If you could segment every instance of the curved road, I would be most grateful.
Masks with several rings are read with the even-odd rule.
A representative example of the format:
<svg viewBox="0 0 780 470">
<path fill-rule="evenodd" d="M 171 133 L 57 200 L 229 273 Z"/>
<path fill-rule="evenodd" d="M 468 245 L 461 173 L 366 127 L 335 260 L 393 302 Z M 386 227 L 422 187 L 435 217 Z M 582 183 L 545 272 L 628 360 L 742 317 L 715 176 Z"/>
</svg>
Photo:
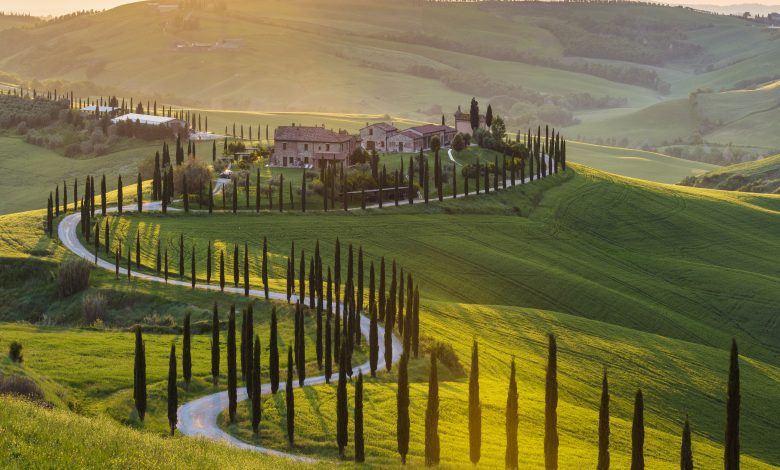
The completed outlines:
<svg viewBox="0 0 780 470">
<path fill-rule="evenodd" d="M 228 407 L 227 390 L 202 397 L 182 405 L 178 410 L 178 429 L 183 434 L 191 436 L 200 436 L 224 442 L 237 447 L 302 462 L 315 462 L 315 459 L 250 444 L 240 440 L 223 431 L 217 424 L 218 415 Z M 76 229 L 81 219 L 81 213 L 72 213 L 61 220 L 58 226 L 58 235 L 63 244 L 75 254 L 111 272 L 115 272 L 115 264 L 98 257 L 96 262 L 94 254 L 81 244 L 76 233 Z M 166 283 L 165 279 L 151 274 L 131 270 L 131 276 L 148 281 Z M 399 362 L 402 345 L 394 333 L 392 339 L 393 346 L 392 363 Z M 368 339 L 370 320 L 361 314 L 360 325 L 362 334 Z M 161 201 L 143 203 L 143 211 L 161 211 Z M 325 376 L 305 378 L 304 385 L 313 385 L 325 383 Z M 168 284 L 192 288 L 191 281 L 168 278 Z M 367 375 L 370 371 L 370 364 L 368 362 L 352 368 L 355 372 L 362 371 Z M 195 288 L 217 291 L 220 286 L 200 283 L 196 283 Z M 243 295 L 243 287 L 224 286 L 226 292 Z M 239 401 L 247 399 L 246 387 L 237 387 L 237 397 Z M 286 301 L 286 293 L 270 292 L 270 299 Z M 264 298 L 264 290 L 250 289 L 250 296 Z M 380 361 L 384 356 L 384 342 L 379 340 L 379 355 Z M 261 389 L 263 395 L 271 393 L 270 384 L 264 384 Z M 378 338 L 384 337 L 384 327 L 378 324 Z M 449 149 L 448 153 L 449 159 L 458 165 Z M 107 207 L 107 212 L 117 212 L 117 207 Z M 509 187 L 517 185 L 518 180 L 508 182 Z M 399 205 L 409 204 L 407 200 L 400 200 Z M 181 209 L 169 207 L 170 211 L 180 211 Z M 453 195 L 447 195 L 442 199 L 451 199 Z M 240 210 L 237 212 L 255 212 L 252 210 Z M 351 207 L 350 210 L 359 210 L 361 207 Z M 205 212 L 206 210 L 190 210 L 194 212 Z M 297 296 L 293 295 L 292 300 L 297 301 Z M 279 387 L 285 387 L 285 383 L 281 382 Z M 375 204 L 366 208 L 379 207 Z M 437 198 L 433 197 L 430 201 L 435 202 Z M 385 207 L 393 207 L 392 202 Z"/>
<path fill-rule="evenodd" d="M 236 447 L 303 462 L 316 462 L 316 459 L 283 452 L 243 442 L 220 429 L 217 423 L 218 415 L 228 407 L 227 390 L 202 397 L 182 405 L 178 410 L 178 429 L 183 434 L 191 436 L 200 436 L 214 440 L 223 441 Z M 58 226 L 58 235 L 64 246 L 80 257 L 95 263 L 95 256 L 79 241 L 76 230 L 81 218 L 81 213 L 72 213 L 61 220 Z M 400 340 L 393 333 L 392 338 L 393 349 L 392 362 L 396 363 L 400 358 L 402 347 Z M 154 275 L 131 270 L 131 275 L 144 280 L 165 283 L 165 279 Z M 368 339 L 370 324 L 370 319 L 361 314 L 360 325 L 362 334 Z M 325 376 L 305 378 L 304 385 L 308 386 L 325 383 Z M 115 265 L 98 257 L 96 265 L 111 272 L 115 272 Z M 161 202 L 144 203 L 143 210 L 156 211 L 161 210 Z M 191 281 L 169 279 L 166 283 L 191 288 Z M 365 374 L 370 373 L 370 364 L 367 362 L 353 368 L 354 372 L 361 371 Z M 247 400 L 246 387 L 237 387 L 237 401 Z M 286 294 L 271 291 L 268 296 L 273 299 L 287 301 Z M 218 291 L 219 286 L 196 283 L 195 288 Z M 243 295 L 243 288 L 225 286 L 225 291 Z M 264 290 L 250 289 L 250 295 L 256 297 L 264 297 Z M 264 395 L 271 393 L 270 384 L 263 384 L 260 392 Z M 378 341 L 380 362 L 384 355 L 384 341 Z M 381 340 L 384 336 L 384 327 L 378 324 L 378 336 Z M 116 207 L 109 207 L 107 212 L 116 212 Z M 281 381 L 280 388 L 284 388 L 286 383 Z M 293 295 L 293 301 L 297 301 L 297 296 Z"/>
</svg>

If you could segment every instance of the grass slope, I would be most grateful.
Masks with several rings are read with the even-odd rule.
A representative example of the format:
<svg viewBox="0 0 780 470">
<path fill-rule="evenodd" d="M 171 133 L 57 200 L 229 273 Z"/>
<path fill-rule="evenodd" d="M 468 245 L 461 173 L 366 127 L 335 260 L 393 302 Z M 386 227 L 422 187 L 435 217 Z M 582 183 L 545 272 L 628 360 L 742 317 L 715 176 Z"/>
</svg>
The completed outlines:
<svg viewBox="0 0 780 470">
<path fill-rule="evenodd" d="M 764 193 L 778 193 L 780 189 L 780 154 L 755 161 L 729 166 L 684 180 L 682 184 L 687 186 Z"/>
<path fill-rule="evenodd" d="M 532 466 L 540 462 L 545 352 L 544 334 L 551 331 L 559 335 L 561 396 L 560 423 L 562 460 L 586 467 L 594 462 L 600 372 L 608 363 L 612 382 L 613 461 L 628 462 L 632 393 L 641 386 L 647 398 L 647 459 L 659 467 L 675 465 L 681 416 L 690 413 L 694 423 L 694 452 L 700 465 L 713 468 L 722 458 L 723 401 L 729 337 L 736 336 L 741 345 L 743 380 L 742 444 L 745 464 L 758 469 L 780 464 L 776 448 L 762 436 L 777 434 L 776 424 L 765 418 L 780 408 L 776 311 L 777 237 L 773 230 L 780 208 L 778 197 L 682 188 L 623 178 L 574 165 L 574 171 L 506 192 L 432 205 L 361 213 L 228 215 L 132 214 L 111 218 L 114 236 L 132 238 L 140 227 L 144 235 L 143 263 L 150 266 L 155 238 L 173 240 L 184 232 L 187 244 L 204 253 L 207 240 L 226 245 L 248 242 L 255 274 L 262 236 L 269 237 L 275 287 L 280 287 L 290 242 L 312 254 L 315 239 L 320 239 L 325 262 L 331 265 L 333 240 L 361 242 L 368 261 L 396 257 L 421 285 L 423 336 L 452 345 L 460 362 L 467 368 L 471 338 L 480 340 L 485 433 L 484 465 L 499 464 L 503 449 L 503 413 L 508 359 L 518 357 L 521 421 L 521 462 Z M 297 392 L 298 451 L 332 457 L 333 388 L 315 387 Z M 366 417 L 370 462 L 378 464 L 395 462 L 392 418 L 396 404 L 392 373 L 366 386 Z M 1 216 L 0 254 L 8 260 L 59 260 L 64 250 L 40 233 L 41 212 Z M 462 378 L 443 372 L 441 429 L 445 463 L 463 465 L 466 440 L 464 423 L 466 384 Z M 83 383 L 84 378 L 38 359 L 50 348 L 35 327 L 8 325 L 6 335 L 22 336 L 29 357 L 27 367 L 60 383 Z M 427 371 L 424 358 L 412 363 L 412 462 L 419 461 L 422 450 L 422 417 Z M 285 448 L 279 398 L 265 399 L 264 445 Z M 164 288 L 139 281 L 112 280 L 113 274 L 95 271 L 93 285 L 163 294 Z M 54 330 L 65 341 L 87 337 L 82 350 L 92 351 L 113 336 L 126 333 Z M 121 391 L 109 395 L 123 406 L 116 418 L 126 420 L 129 406 Z M 191 296 L 189 289 L 168 289 L 171 298 Z M 232 431 L 247 438 L 245 421 Z M 195 361 L 196 375 L 204 372 L 203 358 Z M 161 352 L 171 338 L 159 337 Z M 173 260 L 177 243 L 169 244 Z"/>
<path fill-rule="evenodd" d="M 129 468 L 158 468 L 173 469 L 185 467 L 219 468 L 298 468 L 296 464 L 289 461 L 227 447 L 222 444 L 199 439 L 183 438 L 165 438 L 127 428 L 105 418 L 89 418 L 60 410 L 45 410 L 25 402 L 4 397 L 0 399 L 0 420 L 3 432 L 0 436 L 0 451 L 4 457 L 3 465 L 9 468 Z"/>
<path fill-rule="evenodd" d="M 521 359 L 521 382 L 525 388 L 524 434 L 527 463 L 539 462 L 545 331 L 559 333 L 568 355 L 562 397 L 564 459 L 587 465 L 594 459 L 593 436 L 582 423 L 592 422 L 595 430 L 600 368 L 607 363 L 617 370 L 614 391 L 616 454 L 616 461 L 627 460 L 632 391 L 641 386 L 646 392 L 650 409 L 648 455 L 661 466 L 676 461 L 680 417 L 687 411 L 695 417 L 700 433 L 696 447 L 705 467 L 720 460 L 726 349 L 731 335 L 740 342 L 745 372 L 743 448 L 754 466 L 776 465 L 780 456 L 758 436 L 777 432 L 756 408 L 777 409 L 778 353 L 775 306 L 776 260 L 765 255 L 779 251 L 771 228 L 780 210 L 780 198 L 704 191 L 638 181 L 577 167 L 573 178 L 556 177 L 506 192 L 436 205 L 358 213 L 185 216 L 131 215 L 113 219 L 116 236 L 132 238 L 139 226 L 150 243 L 142 254 L 147 264 L 153 259 L 152 245 L 157 236 L 173 241 L 182 232 L 201 254 L 207 241 L 227 245 L 246 242 L 259 255 L 259 235 L 268 236 L 274 276 L 282 277 L 290 240 L 310 254 L 318 238 L 327 264 L 332 256 L 332 240 L 361 242 L 367 258 L 377 263 L 381 255 L 394 255 L 422 286 L 425 335 L 454 345 L 461 362 L 467 365 L 470 337 L 480 338 L 486 355 L 486 400 L 496 426 L 485 444 L 499 455 L 502 444 L 500 426 L 507 360 L 514 353 Z M 300 451 L 333 456 L 330 428 L 333 388 L 321 387 L 299 393 Z M 446 453 L 453 463 L 460 462 L 465 438 L 462 426 L 466 383 L 456 380 L 443 387 L 443 402 L 450 402 L 442 418 L 451 447 Z M 369 385 L 368 428 L 387 433 L 387 418 L 394 406 L 392 383 Z M 265 424 L 263 444 L 285 448 L 277 400 L 265 404 L 269 422 Z M 373 448 L 378 464 L 393 460 L 392 433 Z M 424 406 L 425 365 L 418 362 L 415 366 L 416 407 Z M 413 434 L 413 455 L 420 456 L 422 436 Z M 232 431 L 247 438 L 246 425 Z M 252 265 L 257 273 L 257 254 Z"/>
<path fill-rule="evenodd" d="M 68 200 L 72 200 L 72 187 L 74 179 L 78 179 L 82 190 L 85 175 L 95 175 L 98 182 L 101 175 L 105 174 L 109 188 L 115 188 L 118 175 L 122 175 L 124 183 L 134 182 L 138 171 L 138 163 L 158 149 L 158 145 L 145 143 L 137 147 L 112 153 L 99 157 L 84 159 L 76 159 L 68 158 L 41 147 L 26 143 L 18 136 L 0 135 L 0 183 L 1 191 L 0 214 L 5 214 L 45 207 L 48 195 L 59 183 L 61 191 L 63 180 L 67 181 L 70 193 Z"/>
</svg>

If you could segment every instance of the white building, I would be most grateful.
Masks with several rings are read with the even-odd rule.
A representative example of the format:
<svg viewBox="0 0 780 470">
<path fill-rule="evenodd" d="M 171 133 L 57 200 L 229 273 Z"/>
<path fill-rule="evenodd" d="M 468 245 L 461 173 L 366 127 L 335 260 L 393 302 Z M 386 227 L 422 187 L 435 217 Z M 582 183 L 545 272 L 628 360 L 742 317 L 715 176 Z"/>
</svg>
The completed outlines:
<svg viewBox="0 0 780 470">
<path fill-rule="evenodd" d="M 113 118 L 111 122 L 116 123 L 122 121 L 140 122 L 141 124 L 154 125 L 163 125 L 169 127 L 178 127 L 184 129 L 188 127 L 187 123 L 182 120 L 170 117 L 159 116 L 131 113 L 130 113 Z"/>
</svg>

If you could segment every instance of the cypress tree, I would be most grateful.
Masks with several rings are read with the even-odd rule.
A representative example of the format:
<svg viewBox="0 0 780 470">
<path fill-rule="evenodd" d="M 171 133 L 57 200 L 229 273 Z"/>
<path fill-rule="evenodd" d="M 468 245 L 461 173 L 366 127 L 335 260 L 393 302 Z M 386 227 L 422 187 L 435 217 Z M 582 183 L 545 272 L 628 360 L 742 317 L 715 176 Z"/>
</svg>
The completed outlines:
<svg viewBox="0 0 780 470">
<path fill-rule="evenodd" d="M 143 423 L 147 406 L 146 368 L 145 351 L 145 345 L 142 338 L 142 334 L 140 326 L 135 327 L 135 350 L 134 373 L 134 402 L 140 421 Z"/>
<path fill-rule="evenodd" d="M 482 425 L 479 380 L 478 344 L 476 340 L 473 341 L 471 365 L 469 384 L 469 426 L 470 460 L 475 465 L 479 462 L 481 454 L 481 423 Z"/>
<path fill-rule="evenodd" d="M 244 270 L 243 275 L 244 273 L 244 296 L 249 296 L 249 274 L 248 245 L 249 244 L 245 243 L 244 260 L 244 264 L 243 266 Z"/>
<path fill-rule="evenodd" d="M 518 397 L 516 380 L 515 375 L 515 360 L 513 356 L 511 363 L 509 385 L 506 410 L 506 444 L 505 467 L 510 470 L 518 468 L 518 444 L 517 440 L 518 418 Z"/>
<path fill-rule="evenodd" d="M 369 360 L 371 377 L 375 377 L 378 363 L 378 328 L 376 307 L 372 299 L 370 302 L 370 318 L 369 341 Z"/>
<path fill-rule="evenodd" d="M 413 189 L 414 183 L 414 168 L 413 157 L 409 156 L 409 170 L 407 186 L 407 193 L 408 201 L 409 205 L 413 205 L 414 201 L 414 193 Z"/>
<path fill-rule="evenodd" d="M 290 445 L 292 445 L 294 441 L 294 408 L 293 379 L 293 352 L 292 347 L 288 347 L 287 373 L 286 390 L 286 413 L 287 435 Z"/>
<path fill-rule="evenodd" d="M 279 361 L 278 340 L 276 307 L 274 306 L 272 310 L 270 330 L 269 349 L 269 375 L 272 393 L 277 393 L 279 386 Z"/>
<path fill-rule="evenodd" d="M 182 350 L 183 356 L 182 361 L 183 375 L 185 382 L 185 388 L 188 388 L 192 376 L 191 361 L 191 329 L 190 324 L 191 322 L 190 313 L 187 313 L 184 318 L 183 335 L 183 346 Z"/>
<path fill-rule="evenodd" d="M 213 308 L 212 323 L 211 356 L 211 365 L 212 381 L 215 386 L 218 382 L 220 367 L 220 327 L 218 309 L 216 301 Z"/>
<path fill-rule="evenodd" d="M 638 389 L 635 398 L 634 411 L 632 429 L 632 453 L 631 470 L 644 470 L 644 463 L 643 449 L 644 443 L 643 400 L 643 398 L 641 389 Z"/>
<path fill-rule="evenodd" d="M 339 450 L 339 457 L 344 460 L 345 456 L 344 452 L 348 441 L 348 412 L 347 408 L 346 373 L 346 341 L 342 338 L 341 351 L 339 362 L 337 394 L 337 442 Z"/>
<path fill-rule="evenodd" d="M 407 370 L 408 362 L 408 357 L 406 353 L 402 353 L 399 365 L 397 393 L 397 428 L 396 432 L 397 438 L 397 449 L 401 457 L 402 464 L 406 464 L 406 458 L 409 448 L 409 432 L 410 428 L 409 405 L 409 383 Z"/>
<path fill-rule="evenodd" d="M 292 280 L 291 265 L 291 259 L 287 258 L 286 282 L 286 290 L 287 302 L 290 303 L 292 296 L 293 287 L 294 281 Z"/>
<path fill-rule="evenodd" d="M 236 328 L 235 305 L 232 305 L 230 310 L 228 323 L 227 346 L 228 376 L 229 419 L 231 423 L 235 423 L 236 419 L 237 399 L 237 383 L 236 360 Z"/>
<path fill-rule="evenodd" d="M 412 339 L 412 346 L 414 357 L 417 358 L 419 350 L 419 291 L 417 287 L 415 287 L 414 296 L 414 311 Z"/>
<path fill-rule="evenodd" d="M 431 366 L 429 378 L 428 395 L 425 424 L 425 462 L 426 466 L 438 465 L 440 458 L 440 443 L 438 431 L 439 409 L 438 376 L 436 353 L 434 349 L 431 354 Z"/>
<path fill-rule="evenodd" d="M 168 405 L 167 409 L 169 428 L 170 426 L 171 435 L 174 435 L 177 423 L 178 395 L 178 390 L 176 381 L 177 377 L 176 355 L 175 350 L 175 344 L 172 344 L 170 353 L 169 362 L 168 385 Z"/>
<path fill-rule="evenodd" d="M 355 406 L 354 410 L 355 430 L 355 461 L 361 463 L 365 461 L 364 441 L 363 430 L 363 381 L 362 370 L 359 372 L 357 381 L 355 387 Z"/>
<path fill-rule="evenodd" d="M 609 442 L 610 429 L 609 416 L 609 392 L 606 368 L 603 373 L 601 403 L 599 413 L 599 434 L 598 459 L 597 470 L 608 470 L 610 465 Z"/>
<path fill-rule="evenodd" d="M 385 292 L 386 277 L 385 270 L 385 260 L 383 255 L 380 264 L 380 275 L 378 295 L 378 313 L 380 322 L 385 320 L 385 303 L 386 305 Z"/>
<path fill-rule="evenodd" d="M 557 404 L 558 400 L 557 379 L 557 346 L 555 336 L 549 333 L 548 340 L 548 363 L 546 377 L 545 410 L 545 436 L 544 440 L 545 460 L 545 468 L 548 470 L 554 470 L 558 468 L 558 444 L 557 421 Z"/>
<path fill-rule="evenodd" d="M 117 210 L 119 214 L 122 214 L 123 210 L 123 192 L 121 175 L 118 176 L 117 193 Z"/>
<path fill-rule="evenodd" d="M 298 300 L 297 305 L 297 313 L 296 317 L 297 323 L 297 334 L 295 339 L 296 353 L 296 362 L 298 379 L 300 387 L 303 387 L 305 379 L 305 344 L 304 340 L 305 336 L 304 327 L 304 317 L 302 308 L 302 304 Z"/>
<path fill-rule="evenodd" d="M 359 312 L 363 310 L 364 300 L 364 269 L 363 254 L 362 245 L 360 245 L 358 251 L 357 278 L 357 289 L 356 293 L 357 311 Z"/>
<path fill-rule="evenodd" d="M 101 211 L 102 215 L 106 215 L 107 208 L 106 187 L 106 181 L 105 174 L 103 174 L 101 180 Z"/>
<path fill-rule="evenodd" d="M 325 366 L 324 364 L 325 372 L 325 380 L 328 385 L 332 374 L 332 353 L 331 340 L 332 336 L 331 331 L 331 312 L 329 308 L 326 313 L 325 336 L 325 347 L 324 356 Z"/>
<path fill-rule="evenodd" d="M 267 239 L 268 238 L 264 237 L 263 242 L 262 265 L 261 272 L 265 298 L 269 299 L 268 271 L 268 258 Z"/>
<path fill-rule="evenodd" d="M 137 209 L 139 213 L 142 212 L 143 202 L 143 190 L 141 174 L 139 173 L 138 172 L 137 179 Z"/>
<path fill-rule="evenodd" d="M 259 336 L 256 335 L 254 342 L 254 349 L 252 357 L 251 376 L 252 391 L 250 395 L 252 402 L 252 426 L 254 434 L 258 435 L 259 429 L 259 425 L 261 418 L 261 379 L 260 360 L 261 348 Z"/>
<path fill-rule="evenodd" d="M 740 403 L 741 399 L 740 392 L 740 383 L 738 353 L 736 340 L 732 339 L 730 358 L 730 363 L 726 405 L 727 411 L 725 438 L 724 464 L 725 470 L 738 470 L 740 466 L 740 450 L 739 433 Z"/>
<path fill-rule="evenodd" d="M 161 241 L 158 237 L 157 241 L 156 258 L 156 273 L 159 275 L 161 271 L 162 259 Z"/>
<path fill-rule="evenodd" d="M 164 276 L 165 282 L 167 285 L 169 269 L 168 268 L 168 252 L 167 247 L 164 252 Z"/>
<path fill-rule="evenodd" d="M 246 337 L 246 351 L 247 357 L 245 361 L 246 372 L 245 373 L 246 379 L 245 377 L 247 391 L 247 395 L 251 398 L 253 389 L 252 378 L 252 370 L 254 359 L 254 355 L 252 338 L 255 336 L 254 332 L 253 309 L 253 304 L 250 304 L 247 309 L 247 313 L 246 317 L 247 325 L 245 329 Z"/>
<path fill-rule="evenodd" d="M 686 417 L 683 428 L 680 457 L 680 466 L 681 470 L 694 470 L 693 460 L 691 438 L 691 431 L 688 417 L 686 414 Z"/>
<path fill-rule="evenodd" d="M 236 288 L 239 286 L 239 281 L 240 277 L 239 270 L 239 254 L 238 245 L 234 243 L 233 262 L 233 283 Z"/>
</svg>

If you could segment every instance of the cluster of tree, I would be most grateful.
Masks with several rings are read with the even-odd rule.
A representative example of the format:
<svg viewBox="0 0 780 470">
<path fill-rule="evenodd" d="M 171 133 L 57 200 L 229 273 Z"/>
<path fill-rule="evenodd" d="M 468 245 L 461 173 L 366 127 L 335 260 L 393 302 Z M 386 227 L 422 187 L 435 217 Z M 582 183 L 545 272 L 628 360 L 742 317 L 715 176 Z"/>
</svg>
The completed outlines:
<svg viewBox="0 0 780 470">
<path fill-rule="evenodd" d="M 373 261 L 368 270 L 368 286 L 365 285 L 366 272 L 362 247 L 355 252 L 351 243 L 347 248 L 346 271 L 342 279 L 341 242 L 336 239 L 333 269 L 328 265 L 326 278 L 318 241 L 308 263 L 308 277 L 305 251 L 301 250 L 296 280 L 295 246 L 293 242 L 287 262 L 287 302 L 295 301 L 294 332 L 293 345 L 288 348 L 288 372 L 286 385 L 287 431 L 290 442 L 294 440 L 294 397 L 292 390 L 295 374 L 300 387 L 305 385 L 306 360 L 305 343 L 305 315 L 316 316 L 316 366 L 324 372 L 326 383 L 330 383 L 336 363 L 339 379 L 337 406 L 338 435 L 337 442 L 342 457 L 347 443 L 347 411 L 346 380 L 353 376 L 352 355 L 361 342 L 360 316 L 366 307 L 371 318 L 367 337 L 369 354 L 370 373 L 373 378 L 379 367 L 379 351 L 384 348 L 384 367 L 390 371 L 393 360 L 393 332 L 396 328 L 402 338 L 403 355 L 407 357 L 419 354 L 419 289 L 414 283 L 411 273 L 405 273 L 393 260 L 391 272 L 386 272 L 386 262 L 382 257 L 377 274 Z M 251 304 L 242 314 L 240 353 L 241 378 L 245 383 L 251 402 L 253 431 L 257 433 L 261 417 L 260 394 L 260 339 L 254 332 L 253 308 Z M 228 319 L 227 344 L 229 416 L 232 423 L 236 418 L 238 376 L 236 345 L 236 312 L 233 304 Z M 146 381 L 144 345 L 139 327 L 136 332 L 135 376 L 134 399 L 139 418 L 143 421 L 146 410 Z M 271 316 L 268 365 L 271 391 L 276 394 L 280 385 L 279 343 L 276 307 Z M 362 423 L 362 371 L 356 385 L 355 408 L 355 459 L 361 462 L 364 457 Z M 212 320 L 211 370 L 213 382 L 218 383 L 221 349 L 219 312 L 215 303 Z M 183 377 L 187 388 L 192 375 L 190 315 L 184 319 L 183 348 Z M 172 434 L 175 430 L 177 402 L 175 352 L 172 348 L 169 382 L 169 420 Z M 267 242 L 264 238 L 261 268 L 265 297 L 269 298 Z M 249 251 L 245 244 L 243 262 L 243 293 L 249 296 Z M 233 259 L 233 285 L 239 287 L 239 250 L 235 245 Z M 221 290 L 225 288 L 225 255 L 223 250 L 219 256 L 219 280 Z M 183 237 L 180 237 L 179 276 L 184 277 Z M 211 243 L 207 250 L 207 283 L 211 282 Z M 158 242 L 157 251 L 157 269 L 159 273 L 162 258 Z M 164 255 L 166 281 L 168 277 L 168 255 L 166 247 Z M 191 270 L 194 288 L 195 268 L 193 247 Z M 384 336 L 380 339 L 379 322 L 384 322 Z M 132 263 L 128 258 L 128 275 Z M 363 297 L 367 286 L 368 298 Z"/>
<path fill-rule="evenodd" d="M 0 128 L 5 129 L 13 128 L 23 124 L 27 128 L 45 127 L 55 121 L 59 118 L 61 110 L 67 110 L 69 106 L 67 99 L 60 99 L 54 100 L 43 96 L 27 97 L 5 94 L 0 94 Z"/>
<path fill-rule="evenodd" d="M 167 126 L 147 124 L 142 123 L 138 120 L 134 121 L 130 120 L 123 120 L 114 124 L 116 130 L 116 134 L 123 137 L 134 138 L 145 140 L 159 140 L 172 139 L 176 134 L 176 129 Z"/>
</svg>

